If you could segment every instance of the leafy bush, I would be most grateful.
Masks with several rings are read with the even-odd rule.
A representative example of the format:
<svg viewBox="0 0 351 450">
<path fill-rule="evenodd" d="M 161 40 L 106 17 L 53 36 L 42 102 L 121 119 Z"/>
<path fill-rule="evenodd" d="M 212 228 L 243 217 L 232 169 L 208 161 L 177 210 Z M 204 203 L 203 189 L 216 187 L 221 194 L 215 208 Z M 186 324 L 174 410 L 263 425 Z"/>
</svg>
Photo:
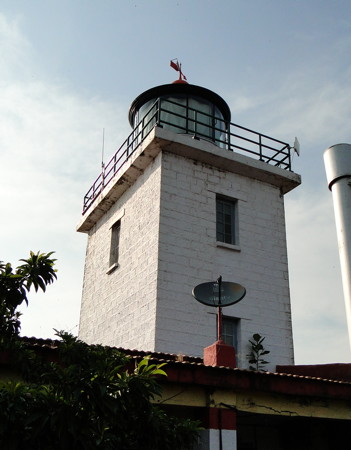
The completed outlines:
<svg viewBox="0 0 351 450">
<path fill-rule="evenodd" d="M 115 349 L 98 345 L 88 345 L 66 332 L 57 332 L 60 342 L 50 354 L 56 361 L 48 361 L 40 351 L 34 351 L 19 337 L 20 323 L 20 313 L 15 310 L 24 302 L 28 303 L 27 295 L 31 288 L 45 290 L 56 278 L 52 253 L 44 254 L 31 252 L 28 260 L 22 260 L 24 264 L 13 270 L 11 264 L 0 263 L 0 353 L 8 355 L 8 365 L 16 374 L 10 382 L 0 382 L 0 448 L 8 450 L 71 450 L 120 449 L 125 450 L 190 449 L 197 438 L 198 422 L 171 417 L 151 402 L 161 391 L 157 378 L 166 375 L 161 364 L 151 364 L 148 358 L 138 361 L 127 357 Z"/>
<path fill-rule="evenodd" d="M 264 370 L 263 367 L 270 362 L 261 357 L 271 353 L 264 348 L 262 344 L 266 337 L 262 337 L 260 334 L 256 333 L 252 335 L 252 340 L 248 340 L 251 346 L 251 351 L 247 356 L 249 360 L 250 366 L 249 365 L 250 370 Z"/>
<path fill-rule="evenodd" d="M 12 361 L 14 367 L 26 369 L 21 372 L 24 382 L 13 381 L 0 383 L 0 448 L 35 450 L 64 450 L 123 449 L 127 450 L 148 449 L 190 449 L 196 440 L 198 426 L 196 422 L 170 417 L 150 402 L 161 392 L 157 377 L 167 375 L 162 368 L 164 364 L 151 364 L 148 358 L 137 362 L 126 357 L 115 349 L 96 345 L 88 345 L 69 334 L 62 332 L 58 333 L 62 341 L 58 348 L 59 357 L 57 362 L 48 362 L 44 360 L 33 351 L 27 349 L 23 341 L 13 344 L 16 348 Z"/>
</svg>

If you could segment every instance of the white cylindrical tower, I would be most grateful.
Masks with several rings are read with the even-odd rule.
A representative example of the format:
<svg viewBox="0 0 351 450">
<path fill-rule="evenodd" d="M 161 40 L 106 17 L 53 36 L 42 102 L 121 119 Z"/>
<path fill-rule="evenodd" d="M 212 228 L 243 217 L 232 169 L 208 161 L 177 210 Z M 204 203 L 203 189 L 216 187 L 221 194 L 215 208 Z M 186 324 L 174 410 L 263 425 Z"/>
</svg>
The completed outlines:
<svg viewBox="0 0 351 450">
<path fill-rule="evenodd" d="M 338 144 L 328 148 L 324 153 L 324 160 L 328 184 L 333 196 L 334 208 L 338 243 L 344 294 L 350 342 L 351 347 L 351 144 Z"/>
</svg>

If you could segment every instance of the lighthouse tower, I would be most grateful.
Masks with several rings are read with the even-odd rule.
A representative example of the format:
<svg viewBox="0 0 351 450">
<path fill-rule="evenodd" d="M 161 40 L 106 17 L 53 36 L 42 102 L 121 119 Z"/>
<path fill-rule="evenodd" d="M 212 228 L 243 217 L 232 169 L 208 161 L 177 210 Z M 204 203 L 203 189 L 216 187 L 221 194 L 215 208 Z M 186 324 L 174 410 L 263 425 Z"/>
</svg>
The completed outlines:
<svg viewBox="0 0 351 450">
<path fill-rule="evenodd" d="M 300 177 L 291 171 L 290 148 L 288 144 L 232 123 L 229 106 L 219 95 L 205 88 L 187 83 L 181 78 L 174 83 L 155 87 L 139 95 L 131 105 L 128 117 L 133 130 L 94 183 L 85 197 L 83 215 L 77 230 L 88 234 L 80 323 L 79 337 L 87 342 L 127 348 L 202 356 L 204 348 L 216 341 L 216 310 L 193 300 L 192 291 L 197 284 L 216 280 L 221 275 L 223 279 L 244 285 L 247 293 L 243 301 L 224 310 L 222 333 L 225 341 L 235 346 L 238 367 L 247 367 L 248 341 L 255 332 L 265 337 L 265 343 L 270 352 L 268 369 L 274 369 L 276 363 L 293 364 L 293 352 L 284 210 L 284 195 L 300 184 Z"/>
</svg>

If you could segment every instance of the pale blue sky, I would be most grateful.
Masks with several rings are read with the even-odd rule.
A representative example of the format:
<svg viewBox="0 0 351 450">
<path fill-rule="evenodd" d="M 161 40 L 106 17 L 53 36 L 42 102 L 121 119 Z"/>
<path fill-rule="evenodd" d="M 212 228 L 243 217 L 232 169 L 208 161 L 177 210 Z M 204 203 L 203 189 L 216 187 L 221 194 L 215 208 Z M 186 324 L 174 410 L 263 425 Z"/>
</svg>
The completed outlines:
<svg viewBox="0 0 351 450">
<path fill-rule="evenodd" d="M 85 251 L 85 236 L 74 232 L 80 218 L 83 196 L 100 170 L 102 129 L 105 128 L 105 154 L 108 159 L 130 131 L 127 116 L 129 106 L 135 97 L 148 88 L 173 81 L 178 76 L 169 66 L 169 59 L 179 58 L 189 82 L 214 90 L 228 102 L 234 122 L 291 143 L 297 134 L 301 144 L 301 158 L 294 157 L 293 170 L 302 175 L 303 185 L 286 196 L 286 209 L 296 363 L 349 362 L 350 358 L 331 195 L 327 188 L 322 155 L 328 146 L 341 142 L 351 143 L 351 1 L 279 0 L 162 0 L 99 0 L 30 1 L 2 0 L 0 12 L 0 146 L 1 150 L 0 183 L 2 198 L 2 222 L 0 238 L 1 259 L 15 263 L 31 250 L 57 251 L 59 281 L 43 296 L 33 295 L 23 317 L 23 334 L 50 337 L 54 328 L 77 331 Z"/>
</svg>

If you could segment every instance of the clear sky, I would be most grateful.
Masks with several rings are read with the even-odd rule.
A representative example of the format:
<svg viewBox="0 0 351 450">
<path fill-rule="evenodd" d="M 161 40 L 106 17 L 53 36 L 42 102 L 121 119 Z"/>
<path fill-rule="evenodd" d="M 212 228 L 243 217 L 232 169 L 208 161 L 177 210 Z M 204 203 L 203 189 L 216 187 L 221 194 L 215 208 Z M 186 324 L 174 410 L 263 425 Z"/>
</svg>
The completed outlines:
<svg viewBox="0 0 351 450">
<path fill-rule="evenodd" d="M 105 128 L 105 160 L 109 159 L 130 132 L 127 116 L 129 106 L 135 97 L 148 88 L 174 81 L 178 76 L 169 66 L 169 59 L 179 58 L 189 82 L 214 90 L 226 100 L 231 109 L 233 122 L 293 144 L 296 135 L 301 143 L 301 156 L 293 159 L 293 170 L 302 175 L 303 185 L 286 196 L 286 218 L 296 364 L 351 362 L 331 194 L 327 187 L 322 152 L 331 145 L 343 142 L 351 143 L 351 0 L 102 0 L 2 0 L 0 12 L 0 180 L 1 206 L 0 259 L 15 265 L 31 251 L 57 251 L 58 281 L 44 294 L 30 295 L 30 306 L 24 309 L 21 334 L 39 337 L 53 337 L 53 327 L 77 333 L 83 276 L 86 236 L 74 231 L 81 215 L 83 197 L 101 168 L 102 132 Z"/>
</svg>

